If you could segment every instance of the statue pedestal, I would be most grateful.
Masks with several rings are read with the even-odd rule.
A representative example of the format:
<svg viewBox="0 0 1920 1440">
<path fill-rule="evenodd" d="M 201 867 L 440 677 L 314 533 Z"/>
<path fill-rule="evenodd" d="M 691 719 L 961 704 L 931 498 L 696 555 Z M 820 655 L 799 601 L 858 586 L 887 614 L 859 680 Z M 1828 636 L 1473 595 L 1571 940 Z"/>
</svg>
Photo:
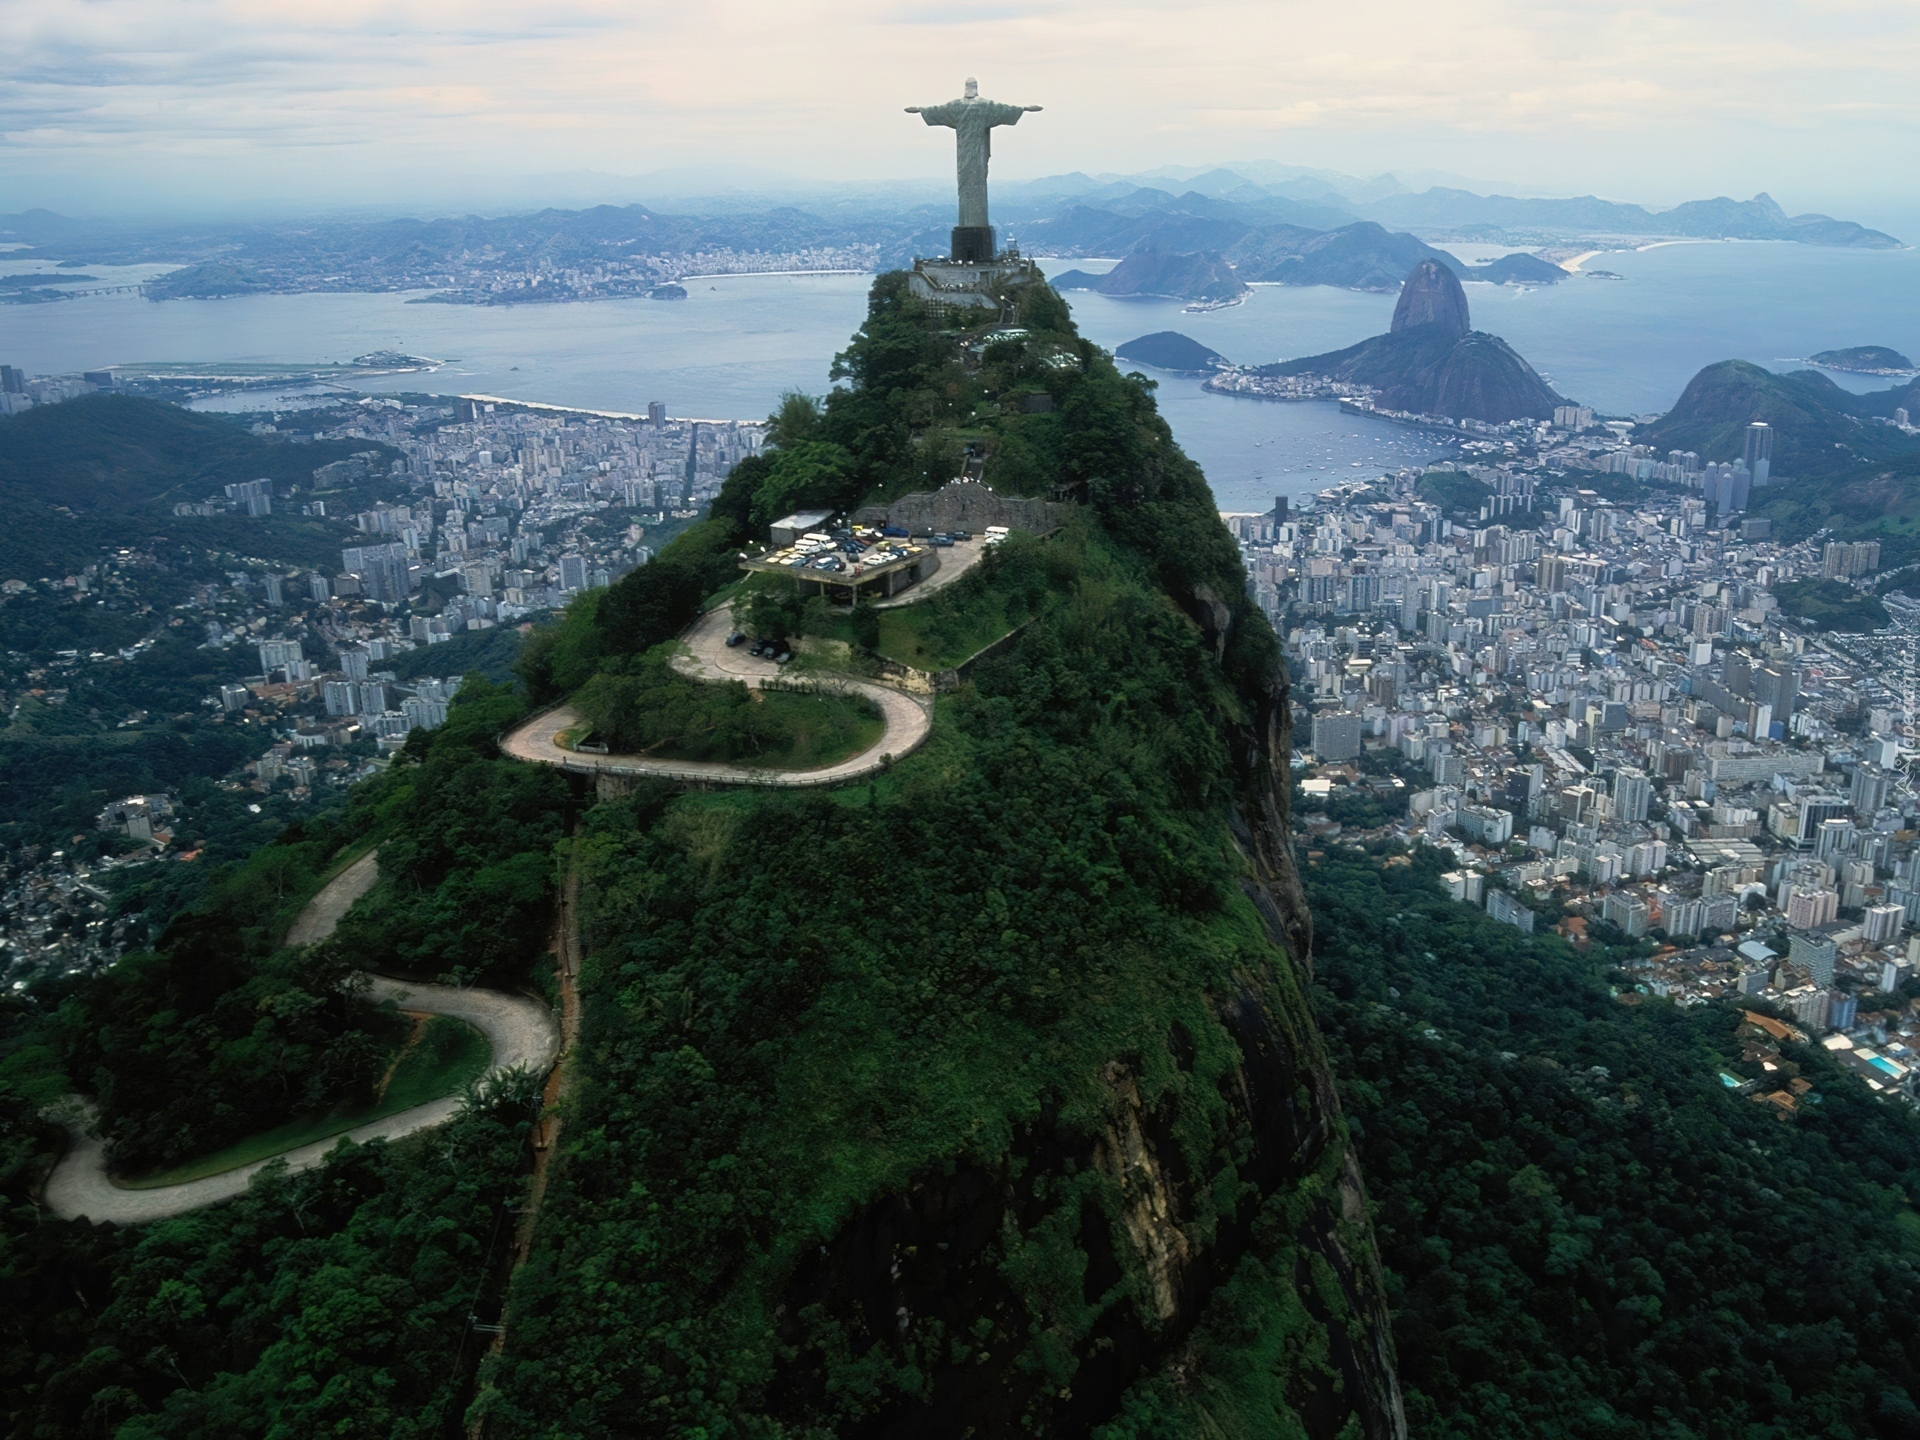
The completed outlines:
<svg viewBox="0 0 1920 1440">
<path fill-rule="evenodd" d="M 1041 280 L 1033 263 L 1015 254 L 981 262 L 918 259 L 909 278 L 909 293 L 931 308 L 958 308 L 999 311 L 1020 287 Z"/>
<path fill-rule="evenodd" d="M 956 226 L 951 230 L 950 257 L 953 262 L 979 264 L 992 262 L 995 255 L 995 237 L 993 228 L 989 226 Z"/>
</svg>

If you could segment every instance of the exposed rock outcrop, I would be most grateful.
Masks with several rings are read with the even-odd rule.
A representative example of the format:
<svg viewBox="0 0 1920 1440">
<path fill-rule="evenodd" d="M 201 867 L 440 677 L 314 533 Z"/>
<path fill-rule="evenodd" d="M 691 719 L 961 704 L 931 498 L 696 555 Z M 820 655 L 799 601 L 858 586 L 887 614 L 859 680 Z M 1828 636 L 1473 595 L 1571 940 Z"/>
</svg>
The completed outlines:
<svg viewBox="0 0 1920 1440">
<path fill-rule="evenodd" d="M 1547 418 L 1563 401 L 1528 363 L 1499 337 L 1472 330 L 1465 293 L 1450 270 L 1430 260 L 1416 266 L 1403 286 L 1390 331 L 1343 350 L 1262 367 L 1256 373 L 1272 375 L 1323 375 L 1340 382 L 1371 387 L 1384 408 L 1496 423 L 1523 418 Z"/>
<path fill-rule="evenodd" d="M 1467 299 L 1458 278 L 1448 269 L 1431 260 L 1425 260 L 1416 265 L 1403 284 L 1390 326 L 1390 333 L 1396 334 L 1420 326 L 1434 326 L 1439 331 L 1455 338 L 1465 337 L 1471 329 Z"/>
</svg>

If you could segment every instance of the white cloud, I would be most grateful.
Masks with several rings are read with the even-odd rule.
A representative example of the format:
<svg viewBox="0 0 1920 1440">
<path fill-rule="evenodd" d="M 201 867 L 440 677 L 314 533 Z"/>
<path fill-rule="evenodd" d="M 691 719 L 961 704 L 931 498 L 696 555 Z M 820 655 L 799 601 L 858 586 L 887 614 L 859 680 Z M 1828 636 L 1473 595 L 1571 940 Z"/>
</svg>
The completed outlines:
<svg viewBox="0 0 1920 1440">
<path fill-rule="evenodd" d="M 0 8 L 0 186 L 57 180 L 79 190 L 165 175 L 208 194 L 272 184 L 335 200 L 450 173 L 643 172 L 674 164 L 748 163 L 833 179 L 936 173 L 945 155 L 899 108 L 949 97 L 971 71 L 989 94 L 1048 108 L 995 146 L 1003 174 L 1120 169 L 1252 155 L 1364 171 L 1428 165 L 1655 201 L 1767 186 L 1791 206 L 1890 187 L 1920 131 L 1920 10 L 1908 0 L 1679 0 L 1656 7 L 1609 0 L 1496 0 L 1147 4 L 1132 0 L 985 0 L 980 6 L 715 0 L 705 5 L 340 0 L 324 7 L 231 0 L 43 0 Z"/>
</svg>

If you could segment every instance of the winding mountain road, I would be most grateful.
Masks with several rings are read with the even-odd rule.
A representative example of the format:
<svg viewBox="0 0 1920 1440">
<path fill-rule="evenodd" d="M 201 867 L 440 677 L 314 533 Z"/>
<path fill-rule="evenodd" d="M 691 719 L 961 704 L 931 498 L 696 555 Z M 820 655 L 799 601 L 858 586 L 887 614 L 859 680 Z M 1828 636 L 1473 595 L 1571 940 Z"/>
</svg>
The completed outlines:
<svg viewBox="0 0 1920 1440">
<path fill-rule="evenodd" d="M 771 787 L 803 787 L 836 784 L 865 777 L 912 752 L 926 739 L 932 724 L 931 706 L 898 689 L 851 679 L 842 683 L 876 703 L 885 724 L 880 739 L 861 753 L 833 765 L 807 770 L 758 769 L 730 763 L 663 760 L 637 755 L 594 755 L 560 747 L 557 735 L 582 723 L 578 712 L 569 704 L 544 712 L 508 734 L 501 743 L 504 752 L 514 758 L 588 774 L 600 773 Z M 673 662 L 684 673 L 703 680 L 740 681 L 757 688 L 783 675 L 780 666 L 724 644 L 733 627 L 730 606 L 720 606 L 702 616 L 681 638 L 689 650 Z"/>
<path fill-rule="evenodd" d="M 220 1174 L 164 1187 L 132 1189 L 115 1185 L 108 1174 L 104 1143 L 89 1130 L 90 1113 L 75 1096 L 63 1118 L 71 1145 L 44 1185 L 43 1200 L 58 1217 L 128 1225 L 169 1218 L 241 1195 L 259 1171 L 282 1159 L 295 1171 L 316 1167 L 343 1138 L 362 1143 L 378 1138 L 397 1139 L 446 1122 L 459 1111 L 462 1097 L 449 1096 Z M 549 1007 L 528 997 L 479 988 L 465 989 L 372 976 L 368 995 L 377 1002 L 391 999 L 404 1011 L 457 1017 L 483 1032 L 493 1052 L 489 1074 L 519 1066 L 541 1073 L 551 1067 L 559 1049 L 560 1033 Z M 354 902 L 371 889 L 378 876 L 376 852 L 369 852 L 334 878 L 307 906 L 288 934 L 288 943 L 311 943 L 327 937 Z"/>
</svg>

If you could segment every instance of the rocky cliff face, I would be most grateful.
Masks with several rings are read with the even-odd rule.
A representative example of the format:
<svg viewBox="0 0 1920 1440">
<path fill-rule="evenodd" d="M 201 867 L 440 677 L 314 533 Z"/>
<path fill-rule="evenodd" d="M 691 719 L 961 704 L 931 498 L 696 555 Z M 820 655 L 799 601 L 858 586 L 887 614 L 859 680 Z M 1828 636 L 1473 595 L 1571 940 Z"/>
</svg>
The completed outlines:
<svg viewBox="0 0 1920 1440">
<path fill-rule="evenodd" d="M 1390 333 L 1398 333 L 1418 326 L 1434 326 L 1441 332 L 1457 338 L 1465 336 L 1471 329 L 1467 299 L 1458 278 L 1447 268 L 1431 260 L 1425 260 L 1416 265 L 1403 284 L 1390 326 Z"/>
</svg>

